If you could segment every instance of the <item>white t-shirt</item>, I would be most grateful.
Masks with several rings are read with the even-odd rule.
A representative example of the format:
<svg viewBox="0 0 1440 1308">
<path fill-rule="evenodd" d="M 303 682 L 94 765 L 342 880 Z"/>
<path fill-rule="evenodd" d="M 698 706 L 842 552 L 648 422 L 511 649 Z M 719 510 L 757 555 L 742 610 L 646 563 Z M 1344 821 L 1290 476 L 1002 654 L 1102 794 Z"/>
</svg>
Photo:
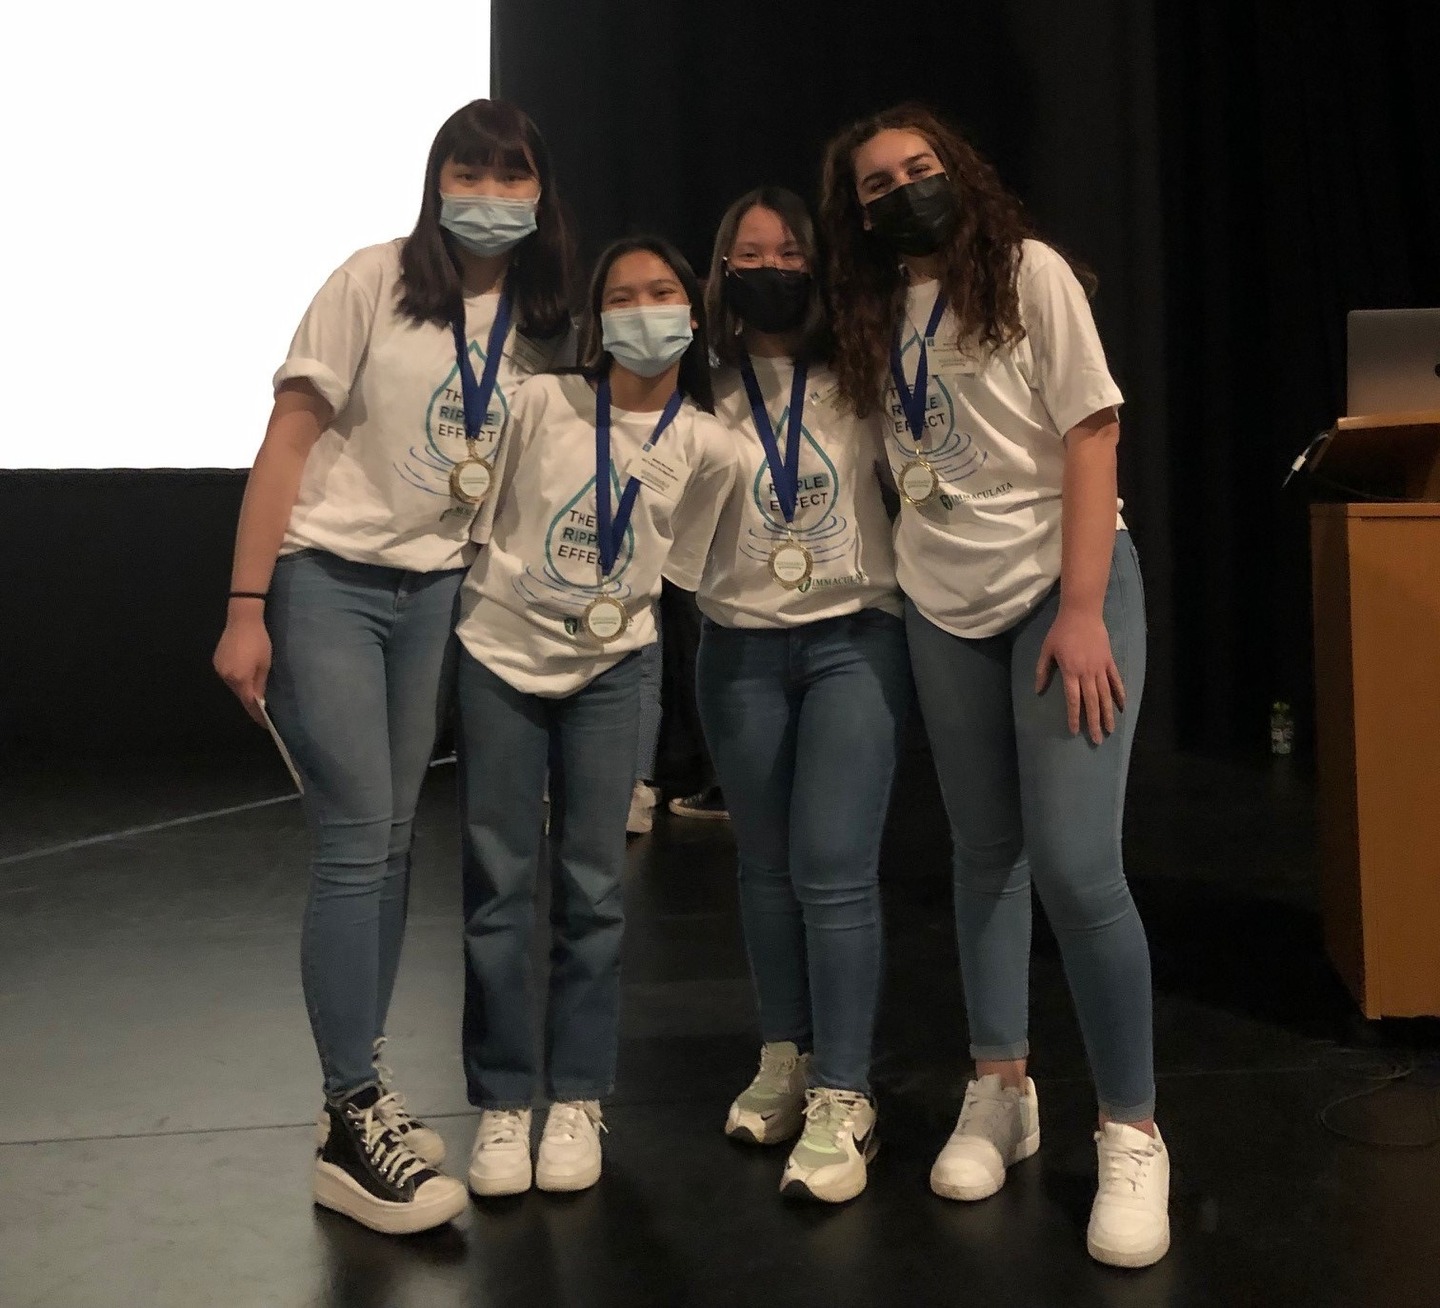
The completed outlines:
<svg viewBox="0 0 1440 1308">
<path fill-rule="evenodd" d="M 700 610 L 722 626 L 744 628 L 789 627 L 876 607 L 901 613 L 890 527 L 876 474 L 879 415 L 860 420 L 835 405 L 836 379 L 828 367 L 814 367 L 807 373 L 794 536 L 813 556 L 812 578 L 798 589 L 783 588 L 767 567 L 772 548 L 790 536 L 739 370 L 727 368 L 716 373 L 716 415 L 728 429 L 739 470 L 724 508 L 697 596 Z M 783 457 L 794 370 L 790 359 L 755 358 L 752 362 Z"/>
<path fill-rule="evenodd" d="M 453 500 L 448 479 L 453 464 L 466 457 L 463 405 L 452 330 L 429 323 L 417 325 L 397 312 L 402 239 L 359 250 L 331 275 L 308 308 L 273 384 L 300 377 L 311 381 L 336 414 L 309 454 L 280 553 L 313 546 L 352 561 L 426 572 L 464 567 L 475 554 L 469 536 L 477 509 Z M 511 327 L 486 422 L 475 445 L 483 458 L 492 459 L 511 395 L 522 379 L 552 364 L 552 355 L 563 351 L 566 338 L 539 344 L 519 336 Z M 466 327 L 476 378 L 483 372 L 488 335 L 499 304 L 499 294 L 465 297 Z"/>
<path fill-rule="evenodd" d="M 686 401 L 647 459 L 641 456 L 661 414 L 611 410 L 611 510 L 615 513 L 632 470 L 645 473 L 613 572 L 602 583 L 596 529 L 595 392 L 585 377 L 544 375 L 528 380 L 513 397 L 496 484 L 475 526 L 475 539 L 485 543 L 463 586 L 458 635 L 467 650 L 492 672 L 523 693 L 555 698 L 573 694 L 626 655 L 656 640 L 653 602 L 660 595 L 662 574 L 688 590 L 698 584 L 719 515 L 735 477 L 729 435 L 715 418 Z M 581 619 L 590 602 L 603 594 L 620 600 L 630 619 L 623 634 L 603 645 L 585 632 Z"/>
<path fill-rule="evenodd" d="M 1026 615 L 1059 579 L 1061 562 L 1061 498 L 1065 432 L 1098 411 L 1121 404 L 1123 398 L 1109 371 L 1084 291 L 1064 258 L 1040 241 L 1025 240 L 1018 275 L 1019 312 L 1027 334 L 1015 347 L 956 350 L 956 323 L 948 307 L 928 353 L 929 378 L 923 455 L 939 475 L 940 493 L 920 507 L 905 502 L 894 532 L 898 575 L 902 589 L 929 620 L 954 635 L 976 639 L 1006 630 Z M 940 287 L 932 281 L 910 289 L 902 357 L 907 383 L 914 385 L 919 343 Z M 885 448 L 894 477 L 918 454 L 893 384 L 887 386 Z"/>
</svg>

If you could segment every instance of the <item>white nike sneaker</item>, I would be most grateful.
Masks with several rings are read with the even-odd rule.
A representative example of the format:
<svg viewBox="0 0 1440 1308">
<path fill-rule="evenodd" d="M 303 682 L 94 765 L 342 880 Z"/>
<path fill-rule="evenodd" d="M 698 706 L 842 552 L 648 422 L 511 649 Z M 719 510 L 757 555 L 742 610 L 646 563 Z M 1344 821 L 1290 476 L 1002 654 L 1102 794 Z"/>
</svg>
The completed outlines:
<svg viewBox="0 0 1440 1308">
<path fill-rule="evenodd" d="M 803 1124 L 811 1054 L 800 1054 L 793 1041 L 767 1043 L 762 1047 L 759 1068 L 753 1080 L 731 1105 L 725 1127 L 727 1136 L 742 1142 L 765 1145 L 786 1141 L 799 1134 Z"/>
<path fill-rule="evenodd" d="M 599 1180 L 602 1167 L 602 1152 L 598 1133 L 604 1129 L 602 1112 L 598 1101 L 568 1101 L 551 1105 L 537 1154 L 535 1168 L 535 1183 L 542 1191 L 567 1192 L 587 1189 Z"/>
<path fill-rule="evenodd" d="M 808 1090 L 804 1132 L 788 1158 L 781 1182 L 781 1193 L 789 1198 L 807 1198 L 837 1204 L 857 1197 L 867 1185 L 867 1164 L 877 1150 L 875 1107 L 865 1094 L 829 1088 L 817 1088 Z"/>
<path fill-rule="evenodd" d="M 532 1169 L 530 1149 L 531 1109 L 483 1110 L 471 1154 L 468 1175 L 469 1189 L 478 1196 L 493 1197 L 523 1193 L 532 1186 Z"/>
<path fill-rule="evenodd" d="M 1157 1130 L 1154 1138 L 1128 1124 L 1106 1123 L 1096 1134 L 1099 1184 L 1087 1231 L 1087 1247 L 1091 1256 L 1104 1264 L 1130 1268 L 1146 1267 L 1160 1260 L 1168 1250 L 1170 1242 L 1168 1211 L 1170 1168 L 1168 1151 Z"/>
<path fill-rule="evenodd" d="M 1003 1186 L 1007 1168 L 1037 1152 L 1040 1142 L 1037 1095 L 1033 1081 L 1027 1077 L 1023 1089 L 1002 1087 L 1000 1075 L 993 1073 L 969 1083 L 961 1112 L 951 1136 L 931 1168 L 930 1183 L 933 1192 L 945 1198 L 973 1201 L 991 1196 Z"/>
</svg>

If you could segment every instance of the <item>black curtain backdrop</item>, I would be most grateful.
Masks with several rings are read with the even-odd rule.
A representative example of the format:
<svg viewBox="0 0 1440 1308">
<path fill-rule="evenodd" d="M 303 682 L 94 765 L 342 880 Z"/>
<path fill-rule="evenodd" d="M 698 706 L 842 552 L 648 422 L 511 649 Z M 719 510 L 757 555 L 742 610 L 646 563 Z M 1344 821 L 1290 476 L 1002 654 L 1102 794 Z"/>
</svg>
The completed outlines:
<svg viewBox="0 0 1440 1308">
<path fill-rule="evenodd" d="M 1349 309 L 1440 305 L 1440 129 L 1435 60 L 1440 48 L 1440 7 L 1431 0 L 1404 4 L 1159 4 L 1160 107 L 1165 201 L 1170 528 L 1174 549 L 1176 688 L 1183 739 L 1204 744 L 1255 743 L 1270 699 L 1294 701 L 1302 734 L 1313 719 L 1307 494 L 1303 477 L 1282 492 L 1283 475 L 1297 452 L 1345 410 L 1345 314 Z"/>
<path fill-rule="evenodd" d="M 1279 488 L 1292 456 L 1343 409 L 1343 315 L 1348 308 L 1440 304 L 1440 147 L 1432 65 L 1440 40 L 1436 4 L 1172 4 L 1151 0 L 1021 0 L 984 4 L 921 0 L 890 8 L 799 0 L 735 0 L 723 5 L 654 0 L 495 0 L 494 92 L 526 107 L 545 130 L 589 255 L 617 234 L 650 227 L 670 235 L 702 266 L 720 213 L 735 195 L 761 182 L 779 182 L 815 198 L 822 142 L 849 119 L 912 96 L 932 104 L 963 126 L 1027 203 L 1043 233 L 1092 266 L 1101 278 L 1094 310 L 1126 402 L 1121 484 L 1146 576 L 1152 645 L 1144 733 L 1191 748 L 1263 750 L 1272 699 L 1294 703 L 1305 741 L 1312 705 L 1306 487 Z"/>
<path fill-rule="evenodd" d="M 1044 233 L 1096 268 L 1101 282 L 1094 310 L 1125 393 L 1122 487 L 1148 585 L 1153 654 L 1141 734 L 1203 749 L 1264 749 L 1267 703 L 1277 697 L 1297 703 L 1303 742 L 1309 721 L 1311 660 L 1305 486 L 1279 487 L 1292 455 L 1343 409 L 1344 311 L 1440 303 L 1440 112 L 1434 87 L 1440 8 L 1435 2 L 1166 4 L 1165 0 L 917 0 L 887 7 L 803 0 L 494 0 L 494 91 L 528 108 L 546 132 L 587 252 L 637 227 L 666 231 L 703 266 L 718 216 L 735 194 L 768 180 L 814 195 L 822 142 L 848 119 L 912 95 L 929 101 L 964 125 L 1029 205 Z M 0 473 L 0 763 L 9 769 L 35 754 L 267 746 L 210 671 L 242 478 L 238 473 Z"/>
</svg>

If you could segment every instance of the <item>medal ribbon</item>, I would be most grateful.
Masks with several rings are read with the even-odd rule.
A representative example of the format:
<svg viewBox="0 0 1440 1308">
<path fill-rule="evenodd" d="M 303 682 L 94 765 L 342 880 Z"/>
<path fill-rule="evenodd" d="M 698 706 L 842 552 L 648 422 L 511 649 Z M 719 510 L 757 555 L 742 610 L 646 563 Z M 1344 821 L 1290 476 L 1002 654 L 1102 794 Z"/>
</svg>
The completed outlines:
<svg viewBox="0 0 1440 1308">
<path fill-rule="evenodd" d="M 608 577 L 619 555 L 641 483 L 633 475 L 628 479 L 612 519 L 611 494 L 611 393 L 608 376 L 598 381 L 596 402 L 596 484 L 597 535 L 603 577 Z M 677 389 L 668 400 L 655 428 L 642 450 L 642 454 L 653 448 L 678 414 L 682 404 L 682 395 Z"/>
<path fill-rule="evenodd" d="M 792 526 L 798 498 L 800 448 L 802 441 L 802 421 L 807 370 L 806 364 L 798 359 L 795 363 L 786 430 L 786 446 L 783 461 L 779 450 L 776 431 L 770 420 L 763 395 L 751 361 L 747 355 L 741 363 L 741 373 L 749 400 L 753 421 L 764 450 L 778 501 L 787 524 Z"/>
<path fill-rule="evenodd" d="M 494 320 L 488 335 L 484 368 L 481 377 L 477 380 L 471 363 L 463 316 L 452 323 L 462 395 L 467 446 L 475 441 L 488 418 L 489 405 L 493 397 L 504 344 L 509 334 L 512 316 L 512 303 L 508 292 L 502 292 Z"/>
<path fill-rule="evenodd" d="M 915 387 L 912 392 L 906 383 L 903 369 L 900 332 L 898 328 L 891 349 L 891 372 L 908 426 L 918 453 L 922 453 L 926 435 L 924 420 L 929 379 L 927 342 L 937 331 L 947 305 L 943 289 L 938 294 L 924 333 L 920 338 Z"/>
</svg>

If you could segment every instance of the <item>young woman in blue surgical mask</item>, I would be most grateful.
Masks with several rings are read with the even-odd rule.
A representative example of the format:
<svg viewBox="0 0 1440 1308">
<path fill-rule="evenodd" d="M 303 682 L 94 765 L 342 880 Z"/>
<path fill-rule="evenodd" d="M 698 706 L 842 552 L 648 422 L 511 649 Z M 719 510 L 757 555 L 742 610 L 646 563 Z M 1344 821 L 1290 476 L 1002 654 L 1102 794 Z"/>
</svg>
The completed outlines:
<svg viewBox="0 0 1440 1308">
<path fill-rule="evenodd" d="M 1111 378 L 1082 283 L 1062 254 L 1036 239 L 1021 206 L 970 144 L 925 109 L 909 104 L 856 124 L 831 141 L 825 161 L 823 215 L 834 268 L 845 280 L 835 307 L 836 369 L 845 400 L 857 412 L 883 414 L 889 462 L 903 502 L 895 542 L 914 676 L 952 832 L 957 937 L 975 1069 L 954 1131 L 930 1171 L 933 1191 L 949 1199 L 979 1201 L 1001 1188 L 1008 1168 L 1035 1153 L 1040 1143 L 1038 1098 L 1027 1072 L 1031 882 L 1059 942 L 1098 1094 L 1098 1188 L 1089 1223 L 1088 1250 L 1099 1261 L 1128 1267 L 1152 1264 L 1168 1250 L 1169 1156 L 1156 1124 L 1148 942 L 1122 870 L 1121 830 L 1128 764 L 1147 663 L 1144 600 L 1136 553 L 1117 510 L 1116 463 L 1121 393 Z"/>
<path fill-rule="evenodd" d="M 780 1185 L 786 1195 L 829 1202 L 849 1201 L 864 1189 L 877 1132 L 868 1074 L 882 965 L 878 857 L 901 733 L 910 698 L 910 677 L 889 526 L 877 478 L 878 418 L 859 419 L 839 406 L 813 223 L 802 200 L 787 190 L 766 187 L 742 196 L 723 216 L 715 242 L 706 302 L 717 356 L 716 415 L 729 427 L 739 469 L 697 594 L 704 621 L 698 663 L 698 698 L 704 729 L 736 834 L 743 927 L 759 1004 L 763 1044 L 758 1072 L 730 1109 L 724 1130 L 734 1139 L 763 1145 L 795 1139 Z"/>
<path fill-rule="evenodd" d="M 445 1150 L 439 1136 L 409 1114 L 379 1060 L 405 925 L 413 816 L 453 677 L 455 601 L 474 550 L 470 529 L 487 495 L 498 435 L 521 378 L 549 365 L 567 338 L 571 245 L 543 140 L 532 122 L 512 105 L 480 99 L 462 108 L 441 127 L 430 150 L 419 217 L 410 236 L 358 251 L 335 272 L 312 301 L 278 374 L 272 419 L 247 485 L 238 530 L 226 627 L 214 657 L 215 668 L 258 721 L 267 708 L 303 779 L 312 863 L 301 943 L 303 988 L 323 1074 L 324 1099 L 313 1179 L 315 1200 L 378 1230 L 404 1233 L 443 1224 L 466 1206 L 464 1186 L 437 1171 Z"/>
<path fill-rule="evenodd" d="M 642 237 L 623 240 L 603 252 L 592 280 L 579 372 L 532 378 L 513 402 L 498 473 L 500 490 L 477 522 L 477 537 L 487 542 L 461 592 L 459 689 L 464 811 L 464 901 L 467 972 L 463 1048 L 469 1098 L 482 1111 L 469 1167 L 469 1187 L 480 1196 L 587 1189 L 601 1174 L 602 1102 L 613 1087 L 617 1049 L 626 826 L 637 744 L 642 649 L 655 640 L 655 607 L 663 575 L 691 590 L 696 586 L 734 474 L 728 435 L 715 419 L 700 287 L 684 258 L 664 240 Z M 547 768 L 550 776 L 550 945 L 543 1058 L 536 1060 L 537 983 L 532 942 Z M 542 1093 L 551 1103 L 533 1165 L 530 1146 L 532 1106 Z"/>
</svg>

